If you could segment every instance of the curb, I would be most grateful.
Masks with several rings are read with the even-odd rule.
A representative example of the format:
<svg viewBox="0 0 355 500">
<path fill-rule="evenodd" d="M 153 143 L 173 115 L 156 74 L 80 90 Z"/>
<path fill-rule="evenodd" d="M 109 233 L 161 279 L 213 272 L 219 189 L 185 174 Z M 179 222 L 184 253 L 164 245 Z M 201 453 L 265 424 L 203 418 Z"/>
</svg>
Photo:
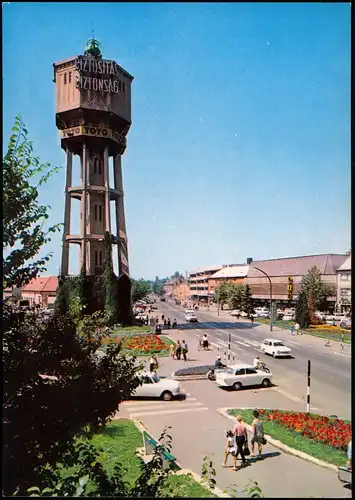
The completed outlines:
<svg viewBox="0 0 355 500">
<path fill-rule="evenodd" d="M 226 498 L 230 496 L 224 493 L 217 487 L 211 488 L 204 482 L 202 477 L 198 474 L 191 470 L 182 468 L 179 462 L 176 459 L 175 462 L 180 469 L 173 474 L 180 475 L 191 475 L 193 479 L 207 490 L 219 497 Z M 144 430 L 148 432 L 148 430 L 141 421 L 137 418 L 132 418 L 133 423 L 134 423 L 140 432 L 144 431 Z M 137 448 L 138 454 L 142 455 L 141 454 L 144 448 L 141 447 Z M 156 440 L 157 440 L 155 436 L 149 432 L 150 435 Z"/>
<path fill-rule="evenodd" d="M 175 380 L 181 381 L 188 380 L 200 380 L 207 379 L 207 374 L 205 375 L 193 375 L 179 376 L 175 375 L 175 373 L 174 371 L 171 375 L 171 379 L 172 378 Z"/>
<path fill-rule="evenodd" d="M 338 473 L 338 467 L 334 465 L 325 462 L 311 456 L 305 453 L 290 447 L 275 439 L 270 436 L 265 434 L 265 438 L 267 439 L 268 443 L 279 449 L 283 450 L 284 452 L 298 457 L 313 463 L 319 466 L 330 469 Z M 217 412 L 223 416 L 234 421 L 236 419 L 227 413 L 227 411 L 233 408 L 225 407 L 217 409 Z M 247 428 L 250 433 L 252 432 L 252 427 L 244 422 Z M 242 410 L 247 409 L 255 409 L 250 407 L 243 407 Z"/>
</svg>

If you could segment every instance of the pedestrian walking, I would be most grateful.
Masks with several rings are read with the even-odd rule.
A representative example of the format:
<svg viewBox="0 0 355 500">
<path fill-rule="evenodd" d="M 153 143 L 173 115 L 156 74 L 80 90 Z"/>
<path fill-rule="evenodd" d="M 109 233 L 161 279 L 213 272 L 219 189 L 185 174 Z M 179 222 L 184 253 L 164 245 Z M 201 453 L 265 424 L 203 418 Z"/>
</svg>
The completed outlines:
<svg viewBox="0 0 355 500">
<path fill-rule="evenodd" d="M 186 356 L 188 351 L 188 347 L 186 342 L 183 339 L 182 342 L 182 352 L 184 360 L 185 361 L 187 361 L 187 356 Z"/>
<path fill-rule="evenodd" d="M 170 329 L 171 325 L 171 321 L 170 318 L 168 318 L 167 323 L 168 328 Z"/>
<path fill-rule="evenodd" d="M 290 334 L 293 335 L 294 335 L 294 331 L 295 327 L 293 323 L 291 323 L 290 328 Z"/>
<path fill-rule="evenodd" d="M 170 355 L 172 358 L 173 359 L 174 359 L 176 351 L 175 345 L 173 344 L 171 344 L 169 350 Z"/>
<path fill-rule="evenodd" d="M 257 444 L 259 456 L 260 458 L 262 455 L 262 444 L 266 444 L 266 440 L 264 436 L 263 422 L 259 419 L 259 413 L 256 409 L 253 412 L 254 419 L 252 423 L 252 428 L 253 436 L 251 440 L 251 445 L 250 449 L 251 453 L 251 456 L 254 457 L 254 446 L 256 442 Z"/>
<path fill-rule="evenodd" d="M 164 322 L 164 327 L 167 327 L 167 320 L 165 317 Z"/>
<path fill-rule="evenodd" d="M 232 430 L 228 430 L 226 434 L 227 442 L 226 441 L 225 455 L 224 462 L 221 466 L 225 468 L 229 466 L 227 466 L 227 461 L 230 454 L 232 456 L 232 460 L 233 468 L 236 469 L 236 462 L 235 451 L 236 453 L 235 441 Z"/>
<path fill-rule="evenodd" d="M 297 336 L 299 333 L 300 326 L 298 322 L 296 322 L 295 327 L 295 331 Z"/>
<path fill-rule="evenodd" d="M 163 313 L 161 317 L 162 321 L 163 323 L 164 321 L 164 319 L 165 317 Z"/>
<path fill-rule="evenodd" d="M 172 328 L 174 328 L 174 330 L 177 326 L 177 321 L 175 317 L 172 324 Z"/>
<path fill-rule="evenodd" d="M 252 325 L 254 321 L 254 317 L 251 313 L 250 318 Z"/>
<path fill-rule="evenodd" d="M 246 442 L 247 444 L 247 431 L 246 426 L 242 420 L 242 418 L 239 414 L 236 418 L 236 423 L 233 430 L 233 435 L 235 436 L 235 440 L 237 449 L 235 457 L 237 459 L 240 453 L 241 456 L 242 464 L 246 466 L 246 462 L 244 448 Z M 235 465 L 232 470 L 238 470 Z"/>
<path fill-rule="evenodd" d="M 158 368 L 158 361 L 155 355 L 152 355 L 149 359 L 149 363 L 150 373 L 156 372 Z"/>
<path fill-rule="evenodd" d="M 176 350 L 176 359 L 180 360 L 181 358 L 181 354 L 182 348 L 179 340 L 177 341 Z"/>
</svg>

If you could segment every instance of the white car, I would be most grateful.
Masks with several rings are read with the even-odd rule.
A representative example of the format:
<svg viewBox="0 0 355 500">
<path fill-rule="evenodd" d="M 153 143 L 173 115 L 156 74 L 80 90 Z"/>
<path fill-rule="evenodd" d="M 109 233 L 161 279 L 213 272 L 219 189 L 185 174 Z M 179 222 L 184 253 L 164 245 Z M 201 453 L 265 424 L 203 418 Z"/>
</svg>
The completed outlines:
<svg viewBox="0 0 355 500">
<path fill-rule="evenodd" d="M 266 353 L 264 354 L 269 354 L 276 358 L 277 357 L 291 356 L 291 348 L 287 347 L 282 341 L 274 339 L 265 339 L 261 344 L 260 348 L 262 352 Z"/>
<path fill-rule="evenodd" d="M 220 387 L 229 387 L 239 391 L 242 387 L 251 386 L 259 386 L 268 387 L 271 385 L 272 377 L 272 373 L 267 373 L 261 370 L 257 370 L 251 365 L 239 363 L 230 366 L 222 372 L 216 372 L 216 384 Z"/>
<path fill-rule="evenodd" d="M 269 318 L 269 312 L 261 311 L 257 313 L 257 317 L 264 318 Z"/>
<path fill-rule="evenodd" d="M 196 317 L 194 313 L 190 313 L 185 315 L 185 318 L 187 322 L 198 322 L 198 318 Z"/>
<path fill-rule="evenodd" d="M 240 316 L 243 317 L 247 317 L 248 315 L 249 314 L 243 311 L 241 311 Z"/>
<path fill-rule="evenodd" d="M 186 315 L 189 314 L 194 314 L 194 311 L 192 309 L 188 308 L 189 309 L 185 309 L 185 313 Z"/>
<path fill-rule="evenodd" d="M 152 374 L 147 372 L 141 372 L 138 376 L 140 377 L 143 383 L 138 387 L 135 390 L 131 396 L 138 397 L 154 397 L 162 399 L 165 401 L 169 401 L 173 399 L 173 397 L 180 394 L 180 386 L 179 382 L 171 379 L 165 378 L 159 378 L 156 374 Z"/>
<path fill-rule="evenodd" d="M 295 319 L 294 315 L 292 314 L 285 314 L 282 318 L 283 321 L 290 321 Z"/>
</svg>

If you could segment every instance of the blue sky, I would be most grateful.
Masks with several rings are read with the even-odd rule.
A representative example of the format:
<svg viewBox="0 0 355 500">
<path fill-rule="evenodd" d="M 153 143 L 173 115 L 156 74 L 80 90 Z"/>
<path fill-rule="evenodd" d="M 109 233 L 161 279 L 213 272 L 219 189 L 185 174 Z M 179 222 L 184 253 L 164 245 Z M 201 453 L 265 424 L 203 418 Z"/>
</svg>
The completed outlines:
<svg viewBox="0 0 355 500">
<path fill-rule="evenodd" d="M 123 174 L 131 277 L 155 278 L 208 265 L 246 262 L 247 257 L 262 259 L 322 253 L 343 253 L 350 249 L 350 4 L 342 3 L 86 3 L 10 3 L 3 6 L 4 143 L 8 140 L 15 115 L 20 112 L 27 127 L 37 155 L 55 165 L 64 165 L 64 157 L 55 123 L 55 100 L 52 63 L 83 52 L 84 42 L 91 37 L 93 22 L 96 36 L 102 44 L 104 58 L 115 60 L 135 77 L 132 86 L 132 124 L 123 161 Z M 65 172 L 63 168 L 45 187 L 41 195 L 41 202 L 51 205 L 51 222 L 63 221 Z M 58 274 L 61 251 L 61 237 L 59 233 L 47 247 L 54 253 L 47 274 Z M 77 262 L 72 259 L 70 270 L 77 271 Z"/>
</svg>

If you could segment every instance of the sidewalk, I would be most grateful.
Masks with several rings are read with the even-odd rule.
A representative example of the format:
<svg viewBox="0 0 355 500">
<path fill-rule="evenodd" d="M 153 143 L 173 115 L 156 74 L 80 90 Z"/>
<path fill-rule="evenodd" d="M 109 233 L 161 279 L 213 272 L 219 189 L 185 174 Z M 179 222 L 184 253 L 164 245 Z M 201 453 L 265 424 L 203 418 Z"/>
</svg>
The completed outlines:
<svg viewBox="0 0 355 500">
<path fill-rule="evenodd" d="M 330 347 L 325 347 L 326 339 L 305 334 L 292 336 L 288 330 L 277 326 L 273 326 L 273 332 L 279 332 L 283 335 L 286 335 L 290 338 L 295 337 L 300 344 L 307 345 L 311 345 L 317 347 L 324 348 L 337 354 L 345 354 L 351 357 L 351 344 L 344 344 L 344 350 L 342 351 L 339 341 L 330 341 Z M 199 312 L 207 315 L 211 315 L 211 318 L 215 318 L 223 321 L 224 320 L 236 323 L 236 328 L 239 321 L 235 319 L 235 317 L 230 315 L 231 310 L 220 310 L 218 315 L 216 306 L 210 306 L 210 311 L 202 307 Z M 254 321 L 254 328 L 262 329 L 266 332 L 270 332 L 270 326 L 263 323 L 258 323 L 256 318 Z M 241 317 L 240 322 L 247 322 L 251 323 L 249 319 Z M 210 320 L 214 322 L 214 319 Z"/>
</svg>

